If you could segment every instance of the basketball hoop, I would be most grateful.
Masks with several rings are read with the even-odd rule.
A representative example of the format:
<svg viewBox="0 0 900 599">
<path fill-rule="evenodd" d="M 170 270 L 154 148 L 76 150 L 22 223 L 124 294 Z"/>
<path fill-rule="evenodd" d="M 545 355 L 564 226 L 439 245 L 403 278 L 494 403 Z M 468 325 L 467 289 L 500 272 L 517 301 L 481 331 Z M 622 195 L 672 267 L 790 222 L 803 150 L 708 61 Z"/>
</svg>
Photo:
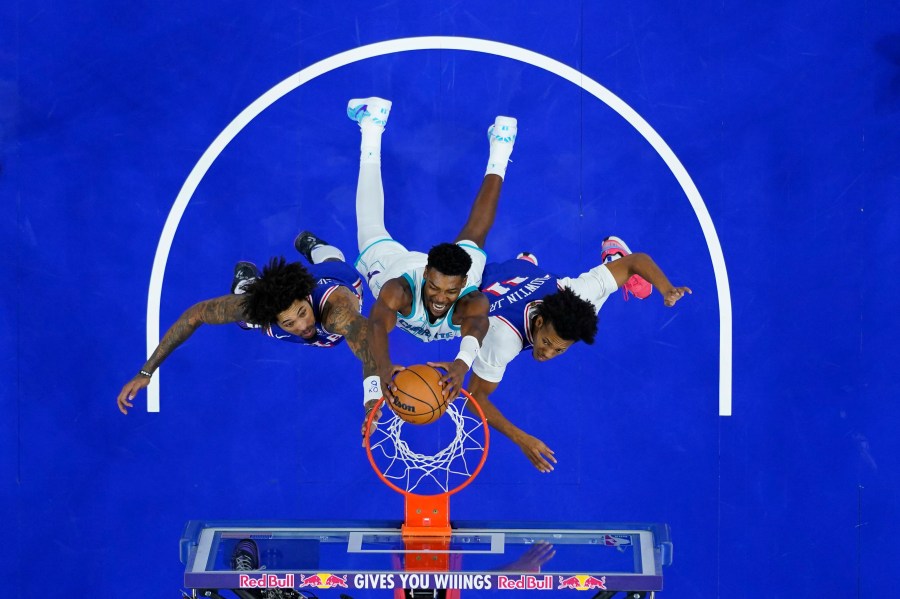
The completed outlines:
<svg viewBox="0 0 900 599">
<path fill-rule="evenodd" d="M 420 426 L 408 424 L 401 419 L 389 408 L 383 411 L 381 418 L 376 422 L 373 417 L 385 404 L 385 398 L 381 399 L 370 412 L 366 426 L 365 446 L 371 466 L 386 485 L 404 496 L 406 505 L 403 538 L 449 538 L 449 496 L 468 486 L 480 472 L 486 460 L 489 447 L 489 428 L 482 409 L 468 392 L 461 390 L 461 395 L 447 406 L 446 413 L 434 423 Z M 407 439 L 401 438 L 404 431 L 427 436 L 440 448 L 436 451 L 417 451 Z M 477 418 L 464 413 L 468 405 L 476 412 Z M 450 442 L 441 441 L 445 436 Z"/>
</svg>

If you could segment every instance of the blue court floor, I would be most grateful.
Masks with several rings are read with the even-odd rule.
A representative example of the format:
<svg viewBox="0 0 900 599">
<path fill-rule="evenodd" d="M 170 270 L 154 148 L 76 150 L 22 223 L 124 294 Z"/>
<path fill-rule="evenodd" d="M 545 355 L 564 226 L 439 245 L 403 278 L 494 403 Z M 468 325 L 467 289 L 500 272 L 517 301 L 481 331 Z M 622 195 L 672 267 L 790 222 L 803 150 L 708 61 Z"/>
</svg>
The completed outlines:
<svg viewBox="0 0 900 599">
<path fill-rule="evenodd" d="M 301 229 L 312 229 L 353 258 L 356 252 L 355 197 L 360 132 L 343 114 L 348 98 L 378 95 L 394 101 L 382 151 L 388 229 L 409 248 L 422 250 L 457 235 L 481 181 L 487 158 L 486 130 L 497 114 L 517 117 L 520 128 L 487 252 L 497 262 L 527 249 L 559 275 L 576 275 L 599 263 L 601 239 L 615 234 L 654 258 L 673 282 L 695 292 L 669 310 L 656 294 L 644 301 L 611 298 L 601 312 L 598 341 L 544 365 L 521 355 L 492 399 L 508 418 L 552 447 L 559 461 L 554 473 L 540 474 L 511 441 L 497 434 L 480 479 L 452 500 L 452 517 L 468 520 L 663 522 L 670 524 L 675 550 L 662 598 L 871 597 L 891 587 L 900 553 L 893 539 L 900 517 L 897 277 L 900 261 L 900 6 L 891 2 L 710 2 L 468 1 L 135 3 L 35 1 L 0 6 L 0 249 L 6 286 L 0 298 L 0 472 L 5 551 L 0 567 L 10 596 L 179 597 L 183 573 L 177 542 L 188 519 L 401 519 L 402 499 L 376 479 L 360 446 L 360 367 L 346 347 L 328 351 L 283 344 L 233 326 L 203 327 L 168 359 L 158 374 L 158 412 L 148 412 L 145 392 L 127 417 L 118 412 L 115 396 L 146 360 L 148 330 L 164 330 L 194 302 L 228 293 L 234 262 L 296 255 L 291 242 Z M 424 345 L 396 331 L 392 351 L 407 364 L 454 357 L 457 343 Z"/>
</svg>

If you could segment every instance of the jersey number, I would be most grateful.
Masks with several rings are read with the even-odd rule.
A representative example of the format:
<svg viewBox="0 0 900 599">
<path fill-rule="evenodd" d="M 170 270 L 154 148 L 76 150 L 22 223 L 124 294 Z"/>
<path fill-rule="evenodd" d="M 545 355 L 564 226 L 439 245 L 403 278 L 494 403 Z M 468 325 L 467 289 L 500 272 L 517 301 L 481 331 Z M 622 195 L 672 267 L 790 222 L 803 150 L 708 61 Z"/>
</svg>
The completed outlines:
<svg viewBox="0 0 900 599">
<path fill-rule="evenodd" d="M 527 277 L 518 277 L 504 281 L 495 283 L 486 288 L 483 289 L 482 292 L 491 294 L 497 296 L 501 296 L 507 293 L 511 290 L 509 287 L 505 287 L 504 285 L 516 286 L 527 280 Z"/>
</svg>

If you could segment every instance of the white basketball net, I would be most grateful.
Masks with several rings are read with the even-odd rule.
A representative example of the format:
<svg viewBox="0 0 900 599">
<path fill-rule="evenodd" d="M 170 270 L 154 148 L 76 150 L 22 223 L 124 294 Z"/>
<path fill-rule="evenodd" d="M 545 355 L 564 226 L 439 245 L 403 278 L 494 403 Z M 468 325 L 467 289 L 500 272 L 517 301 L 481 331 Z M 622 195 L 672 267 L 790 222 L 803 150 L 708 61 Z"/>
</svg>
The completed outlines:
<svg viewBox="0 0 900 599">
<path fill-rule="evenodd" d="M 388 407 L 384 405 L 382 417 L 370 433 L 370 446 L 373 457 L 380 463 L 387 460 L 387 465 L 380 468 L 384 477 L 409 492 L 425 489 L 433 485 L 445 493 L 468 479 L 476 469 L 485 450 L 484 424 L 481 419 L 463 413 L 457 404 L 465 405 L 465 397 L 461 401 L 451 402 L 441 419 L 450 418 L 455 426 L 455 436 L 447 446 L 434 455 L 426 455 L 413 451 L 404 439 L 400 437 L 403 427 L 408 424 L 401 419 Z"/>
</svg>

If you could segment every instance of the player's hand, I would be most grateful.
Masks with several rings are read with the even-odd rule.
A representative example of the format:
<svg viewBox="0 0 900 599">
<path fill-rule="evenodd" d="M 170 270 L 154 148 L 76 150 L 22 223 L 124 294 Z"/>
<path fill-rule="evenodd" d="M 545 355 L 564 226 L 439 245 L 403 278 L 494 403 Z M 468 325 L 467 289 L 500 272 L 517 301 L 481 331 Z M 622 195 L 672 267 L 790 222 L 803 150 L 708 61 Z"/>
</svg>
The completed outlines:
<svg viewBox="0 0 900 599">
<path fill-rule="evenodd" d="M 362 438 L 362 446 L 366 447 L 367 426 L 370 413 L 379 400 L 373 399 L 366 403 L 365 410 L 366 408 L 365 415 L 361 429 Z M 382 410 L 380 406 L 372 418 L 372 425 L 370 430 L 369 428 L 369 435 L 377 427 L 377 423 L 382 414 Z"/>
<path fill-rule="evenodd" d="M 542 565 L 554 557 L 556 552 L 553 545 L 543 540 L 540 540 L 530 545 L 527 551 L 515 561 L 502 568 L 505 571 L 539 572 Z"/>
<path fill-rule="evenodd" d="M 149 385 L 151 378 L 139 374 L 129 381 L 123 388 L 117 398 L 118 407 L 122 413 L 127 415 L 128 409 L 133 407 L 132 401 L 139 391 L 145 388 Z"/>
<path fill-rule="evenodd" d="M 663 294 L 664 306 L 671 307 L 686 294 L 692 294 L 692 290 L 687 287 L 675 287 Z"/>
<path fill-rule="evenodd" d="M 386 397 L 386 402 L 391 403 L 394 399 L 397 388 L 393 380 L 396 374 L 406 369 L 405 367 L 397 365 L 392 365 L 388 371 L 380 373 L 382 394 Z"/>
<path fill-rule="evenodd" d="M 442 388 L 443 398 L 447 401 L 452 401 L 458 396 L 469 367 L 461 360 L 456 360 L 453 362 L 428 362 L 427 365 L 445 370 L 446 374 L 441 379 L 439 383 Z"/>
<path fill-rule="evenodd" d="M 517 443 L 525 455 L 540 472 L 547 473 L 554 470 L 552 463 L 557 463 L 553 450 L 548 447 L 539 439 L 530 435 L 524 435 L 523 439 L 517 441 Z"/>
</svg>

